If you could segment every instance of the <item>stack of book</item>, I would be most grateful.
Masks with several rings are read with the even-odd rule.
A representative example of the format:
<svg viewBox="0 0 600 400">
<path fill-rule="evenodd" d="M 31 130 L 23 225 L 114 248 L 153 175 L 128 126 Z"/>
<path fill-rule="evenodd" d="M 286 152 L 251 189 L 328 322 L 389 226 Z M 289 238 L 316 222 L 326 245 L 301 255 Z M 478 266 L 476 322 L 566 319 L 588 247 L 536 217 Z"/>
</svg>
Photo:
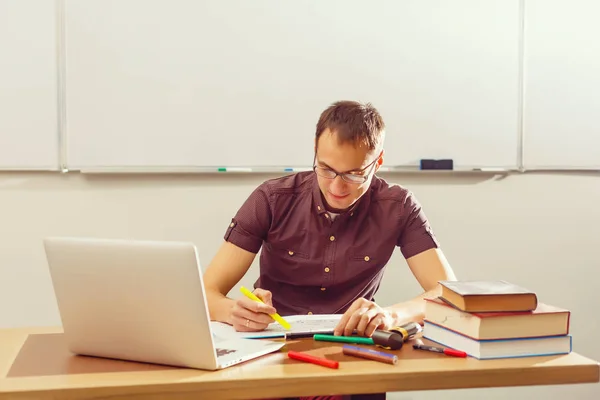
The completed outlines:
<svg viewBox="0 0 600 400">
<path fill-rule="evenodd" d="M 572 351 L 572 338 L 569 332 L 571 311 L 539 302 L 536 293 L 506 281 L 441 281 L 442 295 L 435 299 L 427 299 L 425 313 L 423 337 L 444 346 L 466 352 L 470 356 L 479 359 L 509 358 L 567 354 Z"/>
</svg>

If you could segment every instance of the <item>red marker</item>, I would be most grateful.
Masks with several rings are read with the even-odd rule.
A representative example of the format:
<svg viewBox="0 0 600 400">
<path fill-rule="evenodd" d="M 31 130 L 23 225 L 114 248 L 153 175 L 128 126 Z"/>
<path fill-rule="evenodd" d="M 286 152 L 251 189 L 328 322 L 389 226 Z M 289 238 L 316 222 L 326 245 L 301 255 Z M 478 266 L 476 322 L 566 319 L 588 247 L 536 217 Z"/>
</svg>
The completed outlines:
<svg viewBox="0 0 600 400">
<path fill-rule="evenodd" d="M 466 358 L 467 356 L 466 352 L 452 349 L 448 348 L 443 348 L 424 345 L 418 344 L 414 344 L 413 347 L 415 349 L 424 350 L 433 352 L 442 353 L 450 356 Z"/>
<path fill-rule="evenodd" d="M 288 351 L 288 357 L 296 360 L 303 361 L 335 369 L 339 368 L 339 362 L 337 361 L 316 357 L 309 354 L 300 352 L 292 351 Z"/>
</svg>

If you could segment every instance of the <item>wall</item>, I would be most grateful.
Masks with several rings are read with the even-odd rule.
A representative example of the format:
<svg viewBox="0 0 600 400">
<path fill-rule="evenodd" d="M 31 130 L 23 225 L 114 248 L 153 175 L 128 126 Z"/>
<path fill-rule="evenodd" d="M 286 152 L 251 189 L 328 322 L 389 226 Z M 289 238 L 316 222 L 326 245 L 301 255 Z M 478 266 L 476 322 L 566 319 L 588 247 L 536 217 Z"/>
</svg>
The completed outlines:
<svg viewBox="0 0 600 400">
<path fill-rule="evenodd" d="M 499 179 L 489 175 L 458 175 L 443 174 L 381 175 L 389 180 L 407 186 L 416 193 L 428 215 L 448 257 L 460 279 L 506 279 L 536 290 L 541 301 L 571 309 L 575 351 L 600 361 L 599 323 L 597 307 L 600 303 L 597 287 L 600 274 L 598 251 L 600 244 L 600 176 L 596 174 L 530 174 L 510 176 Z M 0 173 L 0 328 L 36 325 L 58 325 L 60 321 L 42 247 L 42 237 L 49 235 L 84 235 L 121 238 L 189 240 L 197 244 L 202 264 L 207 265 L 219 245 L 230 218 L 253 188 L 268 176 L 127 175 L 123 176 L 28 173 Z M 566 396 L 579 399 L 596 399 L 600 385 L 519 388 L 392 394 L 390 399 L 435 399 L 442 396 L 449 399 L 520 399 L 532 396 L 547 399 L 562 399 Z M 420 289 L 398 251 L 390 263 L 377 301 L 385 305 L 417 295 Z M 256 276 L 256 262 L 241 283 L 251 285 Z"/>
</svg>

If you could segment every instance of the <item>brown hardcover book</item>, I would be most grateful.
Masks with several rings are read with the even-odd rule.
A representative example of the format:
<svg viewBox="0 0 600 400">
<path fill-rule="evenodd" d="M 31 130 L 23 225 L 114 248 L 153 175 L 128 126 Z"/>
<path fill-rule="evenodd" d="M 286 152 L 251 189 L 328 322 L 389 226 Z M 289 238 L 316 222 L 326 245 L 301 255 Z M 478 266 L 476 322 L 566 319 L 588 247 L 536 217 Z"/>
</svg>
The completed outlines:
<svg viewBox="0 0 600 400">
<path fill-rule="evenodd" d="M 471 312 L 503 312 L 532 311 L 537 308 L 538 301 L 536 293 L 514 284 L 501 280 L 496 281 L 442 281 L 438 282 L 442 285 L 442 293 L 441 298 L 462 311 Z"/>
</svg>

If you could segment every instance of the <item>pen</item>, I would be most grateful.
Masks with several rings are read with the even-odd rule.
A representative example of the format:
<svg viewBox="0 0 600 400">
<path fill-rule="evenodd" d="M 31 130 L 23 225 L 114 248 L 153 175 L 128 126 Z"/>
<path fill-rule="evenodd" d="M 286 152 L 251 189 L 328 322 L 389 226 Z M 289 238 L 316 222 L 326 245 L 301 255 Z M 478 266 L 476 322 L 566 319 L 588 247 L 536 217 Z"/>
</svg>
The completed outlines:
<svg viewBox="0 0 600 400">
<path fill-rule="evenodd" d="M 381 362 L 391 364 L 393 365 L 397 363 L 398 358 L 396 355 L 369 349 L 353 346 L 348 345 L 344 345 L 342 350 L 343 354 L 348 355 L 354 356 Z"/>
<path fill-rule="evenodd" d="M 447 348 L 443 348 L 430 346 L 419 344 L 414 344 L 412 348 L 422 350 L 433 352 L 442 353 L 450 356 L 466 358 L 467 356 L 466 352 Z"/>
<path fill-rule="evenodd" d="M 315 334 L 312 338 L 316 341 L 321 341 L 340 342 L 345 343 L 366 344 L 373 345 L 375 344 L 372 338 L 363 337 L 345 336 L 338 336 L 322 334 Z"/>
<path fill-rule="evenodd" d="M 258 297 L 253 293 L 244 287 L 243 286 L 239 289 L 244 295 L 252 300 L 259 302 L 264 304 L 264 302 Z M 269 315 L 282 326 L 286 329 L 291 329 L 291 327 L 289 323 L 285 320 L 284 320 L 279 314 L 275 313 Z"/>
<path fill-rule="evenodd" d="M 335 369 L 339 368 L 339 361 L 330 360 L 323 358 L 316 357 L 306 353 L 298 352 L 290 350 L 288 353 L 288 357 L 296 360 L 303 361 Z"/>
</svg>

